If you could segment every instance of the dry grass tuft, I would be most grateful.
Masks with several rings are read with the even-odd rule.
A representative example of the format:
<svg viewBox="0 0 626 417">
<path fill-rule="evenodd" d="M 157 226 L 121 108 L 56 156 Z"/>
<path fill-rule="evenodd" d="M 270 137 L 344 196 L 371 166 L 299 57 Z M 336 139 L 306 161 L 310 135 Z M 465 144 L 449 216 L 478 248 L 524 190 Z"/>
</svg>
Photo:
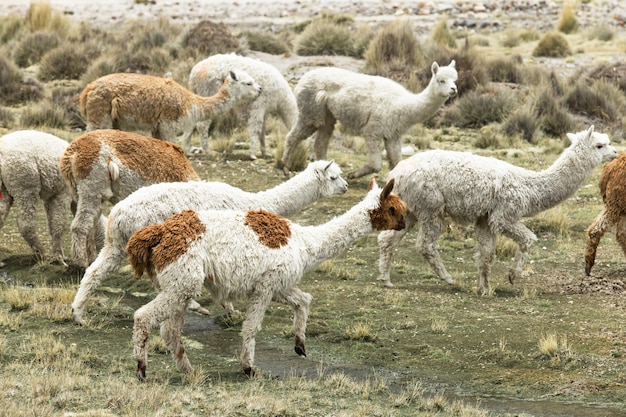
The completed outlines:
<svg viewBox="0 0 626 417">
<path fill-rule="evenodd" d="M 357 49 L 355 40 L 353 36 L 353 32 L 348 26 L 340 25 L 324 20 L 315 20 L 305 29 L 298 39 L 295 49 L 296 53 L 303 56 L 322 55 L 339 55 L 357 57 L 361 57 L 362 51 Z"/>
<path fill-rule="evenodd" d="M 452 48 L 452 49 L 456 48 L 456 39 L 453 35 L 448 26 L 448 20 L 446 15 L 444 14 L 439 20 L 431 33 L 431 37 L 434 43 L 440 46 Z"/>
<path fill-rule="evenodd" d="M 576 32 L 579 25 L 578 21 L 576 17 L 576 12 L 575 5 L 572 1 L 564 2 L 563 7 L 557 25 L 557 30 L 561 32 L 566 34 L 570 34 Z"/>
<path fill-rule="evenodd" d="M 537 57 L 546 57 L 559 58 L 568 56 L 572 54 L 572 51 L 566 38 L 559 32 L 552 31 L 545 34 L 541 39 L 531 54 Z"/>
<path fill-rule="evenodd" d="M 350 340 L 354 340 L 364 342 L 373 342 L 379 339 L 372 331 L 369 325 L 364 323 L 358 323 L 354 325 L 346 328 L 345 335 L 346 339 Z"/>
</svg>

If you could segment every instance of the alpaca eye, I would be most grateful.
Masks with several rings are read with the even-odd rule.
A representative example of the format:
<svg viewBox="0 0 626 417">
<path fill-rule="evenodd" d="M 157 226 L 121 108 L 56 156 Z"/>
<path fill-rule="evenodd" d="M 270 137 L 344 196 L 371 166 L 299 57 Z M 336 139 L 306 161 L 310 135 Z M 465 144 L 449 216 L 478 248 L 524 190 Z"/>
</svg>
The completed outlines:
<svg viewBox="0 0 626 417">
<path fill-rule="evenodd" d="M 601 144 L 597 144 L 599 145 L 596 145 L 597 150 L 598 149 L 601 149 L 605 146 Z"/>
<path fill-rule="evenodd" d="M 330 177 L 331 181 L 333 181 L 337 180 L 338 177 L 336 176 L 332 176 Z"/>
<path fill-rule="evenodd" d="M 395 215 L 395 208 L 393 207 L 391 207 L 390 206 L 389 211 L 391 215 Z"/>
</svg>

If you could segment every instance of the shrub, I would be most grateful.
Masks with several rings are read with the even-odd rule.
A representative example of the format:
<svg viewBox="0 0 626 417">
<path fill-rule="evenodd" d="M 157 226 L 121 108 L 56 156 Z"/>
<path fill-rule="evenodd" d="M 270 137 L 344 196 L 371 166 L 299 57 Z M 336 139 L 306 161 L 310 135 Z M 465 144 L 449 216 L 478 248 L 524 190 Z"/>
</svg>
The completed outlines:
<svg viewBox="0 0 626 417">
<path fill-rule="evenodd" d="M 566 133 L 574 130 L 574 123 L 571 117 L 561 104 L 558 97 L 554 95 L 552 89 L 542 85 L 539 90 L 532 104 L 535 110 L 536 117 L 539 119 L 539 125 L 543 132 L 551 136 L 560 137 Z"/>
<path fill-rule="evenodd" d="M 523 105 L 514 110 L 505 120 L 502 127 L 504 133 L 509 136 L 513 136 L 519 134 L 526 142 L 533 143 L 535 138 L 535 135 L 539 125 L 538 117 L 530 105 Z"/>
<path fill-rule="evenodd" d="M 13 52 L 13 57 L 16 64 L 21 67 L 26 67 L 38 63 L 44 54 L 60 45 L 60 38 L 55 34 L 47 32 L 36 32 L 29 35 L 20 42 L 17 45 Z"/>
<path fill-rule="evenodd" d="M 441 46 L 453 48 L 456 48 L 456 39 L 452 34 L 448 27 L 448 23 L 446 15 L 443 15 L 433 30 L 431 37 L 434 43 Z"/>
<path fill-rule="evenodd" d="M 342 26 L 345 25 L 350 25 L 354 23 L 354 19 L 351 15 L 347 14 L 340 14 L 328 12 L 323 12 L 321 15 L 311 19 L 309 19 L 297 24 L 293 28 L 295 32 L 299 34 L 304 32 L 312 23 L 323 21 L 324 22 Z"/>
<path fill-rule="evenodd" d="M 66 128 L 68 124 L 66 119 L 64 110 L 59 107 L 48 100 L 47 100 L 37 106 L 24 108 L 20 118 L 20 125 L 25 128 L 28 127 L 46 127 L 62 129 Z"/>
<path fill-rule="evenodd" d="M 493 122 L 499 122 L 505 119 L 513 110 L 517 104 L 517 100 L 512 91 L 507 89 L 482 88 L 474 91 L 471 91 L 458 99 L 449 109 L 445 111 L 441 123 L 444 125 L 452 125 L 464 128 L 474 128 L 481 127 Z"/>
<path fill-rule="evenodd" d="M 601 94 L 588 85 L 583 80 L 576 83 L 568 93 L 565 99 L 565 103 L 571 111 L 580 114 L 607 119 L 614 122 L 619 115 L 618 109 L 615 104 L 605 95 L 606 89 Z"/>
<path fill-rule="evenodd" d="M 189 30 L 185 35 L 182 42 L 183 47 L 193 50 L 195 55 L 208 56 L 221 53 L 241 52 L 239 40 L 233 35 L 225 24 L 221 23 L 215 23 L 205 20 L 200 22 Z"/>
<path fill-rule="evenodd" d="M 13 113 L 10 109 L 4 107 L 0 107 L 0 127 L 7 129 L 11 129 L 13 126 L 15 121 L 15 117 Z"/>
<path fill-rule="evenodd" d="M 52 90 L 51 95 L 51 103 L 64 111 L 64 118 L 67 122 L 68 127 L 74 130 L 85 130 L 86 125 L 80 114 L 79 105 L 79 97 L 83 87 L 59 87 Z"/>
<path fill-rule="evenodd" d="M 563 6 L 559 20 L 557 24 L 557 30 L 564 33 L 568 34 L 576 32 L 578 28 L 578 21 L 576 17 L 575 11 L 575 7 L 569 2 L 565 2 Z"/>
<path fill-rule="evenodd" d="M 572 54 L 571 49 L 567 40 L 561 33 L 552 31 L 545 34 L 533 51 L 532 56 L 553 57 L 555 58 L 568 56 Z"/>
<path fill-rule="evenodd" d="M 23 26 L 23 20 L 19 17 L 15 15 L 10 15 L 8 16 L 0 16 L 0 44 L 4 44 L 11 40 L 15 38 L 22 28 Z"/>
<path fill-rule="evenodd" d="M 0 55 L 0 104 L 7 105 L 13 105 L 22 103 L 26 101 L 35 100 L 39 99 L 43 94 L 43 87 L 35 80 L 23 80 L 18 68 L 10 61 L 2 55 Z"/>
<path fill-rule="evenodd" d="M 25 14 L 25 20 L 27 25 L 32 32 L 38 31 L 46 29 L 49 25 L 52 17 L 52 10 L 51 6 L 47 3 L 41 2 L 32 2 L 28 8 Z"/>
<path fill-rule="evenodd" d="M 357 57 L 359 56 L 351 30 L 347 27 L 324 21 L 313 21 L 300 36 L 296 48 L 296 53 L 303 56 L 320 55 L 339 55 Z"/>
<path fill-rule="evenodd" d="M 419 43 L 413 32 L 409 21 L 405 20 L 398 20 L 381 29 L 374 37 L 371 41 L 365 53 L 365 67 L 364 72 L 374 75 L 378 75 L 388 77 L 400 82 L 406 81 L 415 70 L 425 65 L 425 60 Z M 426 84 L 430 78 L 430 64 L 428 68 L 429 75 Z"/>
<path fill-rule="evenodd" d="M 286 42 L 280 39 L 273 34 L 259 31 L 248 31 L 241 34 L 247 38 L 248 45 L 251 50 L 277 55 L 288 53 L 290 49 Z"/>
<path fill-rule="evenodd" d="M 510 57 L 503 57 L 493 58 L 486 61 L 487 72 L 492 82 L 503 82 L 519 84 L 523 84 L 523 75 L 520 67 L 523 62 L 521 56 L 517 55 Z"/>
<path fill-rule="evenodd" d="M 45 81 L 65 79 L 79 79 L 87 69 L 90 62 L 100 53 L 94 46 L 86 45 L 78 45 L 70 43 L 66 43 L 50 51 L 43 56 L 41 60 L 38 75 L 39 79 Z"/>
<path fill-rule="evenodd" d="M 612 63 L 602 63 L 591 69 L 586 76 L 588 79 L 595 80 L 605 80 L 617 85 L 622 92 L 626 94 L 626 63 L 622 62 L 616 62 Z M 582 74 L 577 74 L 577 78 L 583 76 Z"/>
<path fill-rule="evenodd" d="M 125 49 L 117 52 L 114 57 L 113 64 L 114 72 L 129 72 L 147 74 L 163 75 L 168 69 L 172 60 L 169 54 L 161 48 L 149 50 L 144 50 L 135 52 Z"/>
</svg>

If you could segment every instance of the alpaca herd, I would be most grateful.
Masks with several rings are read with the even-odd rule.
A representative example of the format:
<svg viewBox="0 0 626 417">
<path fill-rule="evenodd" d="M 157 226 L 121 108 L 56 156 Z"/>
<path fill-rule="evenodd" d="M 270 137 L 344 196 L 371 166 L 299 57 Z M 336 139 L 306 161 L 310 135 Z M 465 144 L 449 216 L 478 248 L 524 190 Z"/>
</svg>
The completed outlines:
<svg viewBox="0 0 626 417">
<path fill-rule="evenodd" d="M 292 307 L 296 354 L 306 357 L 305 338 L 312 295 L 297 288 L 306 273 L 322 262 L 343 253 L 363 237 L 378 231 L 379 277 L 384 287 L 392 288 L 391 271 L 394 254 L 404 236 L 417 225 L 416 248 L 440 279 L 451 285 L 455 282 L 443 263 L 437 242 L 445 228 L 445 219 L 475 226 L 479 295 L 493 295 L 489 279 L 499 233 L 511 238 L 518 247 L 507 279 L 512 283 L 520 277 L 537 236 L 520 221 L 557 205 L 572 196 L 597 166 L 605 162 L 599 186 L 605 207 L 588 229 L 584 272 L 591 274 L 599 241 L 609 228 L 615 226 L 619 242 L 626 256 L 626 201 L 623 188 L 626 159 L 611 146 L 608 135 L 589 129 L 567 135 L 571 143 L 549 168 L 535 172 L 497 159 L 458 151 L 428 150 L 402 160 L 401 137 L 411 126 L 427 120 L 457 93 L 455 60 L 444 66 L 432 62 L 430 84 L 418 95 L 390 80 L 335 68 L 316 68 L 303 75 L 293 91 L 277 69 L 258 60 L 232 54 L 211 56 L 192 67 L 188 89 L 167 78 L 135 74 L 110 74 L 87 84 L 80 95 L 80 109 L 88 130 L 71 142 L 39 131 L 15 131 L 0 138 L 0 229 L 13 205 L 17 208 L 18 230 L 38 260 L 48 260 L 84 273 L 71 306 L 76 323 L 83 325 L 88 300 L 102 282 L 129 260 L 137 278 L 147 273 L 158 292 L 155 298 L 135 311 L 132 340 L 138 380 L 146 381 L 150 329 L 160 326 L 161 336 L 181 373 L 194 372 L 182 342 L 182 330 L 187 310 L 210 314 L 195 300 L 205 287 L 216 302 L 232 313 L 234 300 L 245 303 L 240 359 L 244 374 L 254 375 L 255 340 L 271 301 Z M 225 183 L 201 180 L 189 159 L 193 130 L 198 129 L 202 151 L 208 152 L 208 129 L 215 117 L 231 109 L 239 109 L 247 120 L 251 160 L 268 155 L 265 142 L 265 121 L 270 113 L 278 114 L 288 129 L 280 162 L 287 173 L 294 166 L 297 145 L 312 135 L 315 161 L 274 188 L 250 193 Z M 325 159 L 336 122 L 348 133 L 364 136 L 368 162 L 347 175 L 355 179 L 381 170 L 382 147 L 386 150 L 390 171 L 382 189 L 372 177 L 367 192 L 351 209 L 321 225 L 300 225 L 287 218 L 321 199 L 343 194 L 349 189 L 338 163 Z M 36 208 L 41 200 L 45 209 L 52 247 L 50 259 L 36 233 Z M 70 220 L 71 259 L 64 258 L 63 237 Z M 152 138 L 124 130 L 147 129 Z M 105 203 L 113 205 L 106 217 Z"/>
</svg>

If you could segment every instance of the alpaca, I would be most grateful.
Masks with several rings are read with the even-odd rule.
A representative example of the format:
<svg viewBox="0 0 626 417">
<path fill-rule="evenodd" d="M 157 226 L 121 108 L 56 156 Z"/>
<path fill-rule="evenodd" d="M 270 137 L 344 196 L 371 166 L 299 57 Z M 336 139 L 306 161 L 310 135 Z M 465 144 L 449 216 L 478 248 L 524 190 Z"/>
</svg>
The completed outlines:
<svg viewBox="0 0 626 417">
<path fill-rule="evenodd" d="M 139 188 L 154 183 L 165 182 L 199 180 L 198 176 L 178 145 L 124 131 L 106 129 L 88 132 L 77 138 L 69 145 L 60 159 L 60 170 L 68 185 L 76 202 L 76 213 L 71 225 L 72 261 L 75 266 L 84 269 L 96 258 L 96 234 L 102 234 L 102 206 L 105 201 L 115 204 Z"/>
<path fill-rule="evenodd" d="M 380 253 L 379 267 L 380 277 L 386 287 L 391 287 L 390 274 L 393 252 L 402 238 L 417 221 L 419 228 L 416 246 L 419 252 L 424 256 L 439 278 L 450 284 L 455 283 L 443 264 L 437 249 L 437 241 L 444 229 L 444 217 L 448 216 L 454 221 L 460 223 L 474 223 L 476 231 L 478 255 L 479 294 L 490 295 L 488 278 L 495 255 L 497 233 L 502 233 L 515 241 L 518 247 L 508 279 L 512 283 L 521 276 L 523 266 L 529 255 L 529 250 L 537 238 L 520 220 L 524 217 L 529 217 L 554 206 L 571 196 L 599 163 L 615 158 L 616 150 L 611 146 L 607 135 L 594 132 L 592 125 L 588 130 L 575 133 L 568 133 L 571 144 L 549 168 L 538 172 L 524 169 L 496 159 L 463 152 L 434 150 L 420 153 L 401 162 L 389 174 L 388 178 L 395 179 L 397 192 L 408 204 L 407 227 L 401 232 L 382 232 L 378 238 Z"/>
<path fill-rule="evenodd" d="M 126 258 L 125 246 L 132 234 L 139 229 L 150 224 L 163 222 L 173 214 L 186 210 L 228 209 L 241 210 L 263 209 L 287 216 L 297 212 L 306 206 L 322 198 L 337 194 L 344 194 L 347 190 L 348 184 L 341 176 L 341 168 L 333 161 L 317 161 L 312 163 L 302 172 L 272 189 L 255 193 L 247 192 L 224 183 L 213 182 L 163 183 L 141 188 L 113 207 L 110 211 L 105 244 L 95 261 L 86 270 L 72 305 L 73 314 L 77 323 L 84 324 L 83 313 L 88 299 L 102 281 L 111 273 L 115 271 Z M 190 307 L 203 314 L 209 313 L 193 301 Z M 226 308 L 232 311 L 232 306 L 228 305 Z"/>
<path fill-rule="evenodd" d="M 17 223 L 21 235 L 30 247 L 37 259 L 45 258 L 45 250 L 36 233 L 36 211 L 39 200 L 43 200 L 52 246 L 52 261 L 65 265 L 65 257 L 63 251 L 63 239 L 70 210 L 71 196 L 69 189 L 59 171 L 58 162 L 68 146 L 68 142 L 48 133 L 31 130 L 24 130 L 10 133 L 0 138 L 0 229 L 4 224 L 13 203 L 17 209 Z"/>
<path fill-rule="evenodd" d="M 182 132 L 192 131 L 197 122 L 208 119 L 219 113 L 227 111 L 237 104 L 256 99 L 261 92 L 261 88 L 245 71 L 233 70 L 226 75 L 218 91 L 210 97 L 198 96 L 171 79 L 140 74 L 120 73 L 106 75 L 88 84 L 80 95 L 80 111 L 87 124 L 87 130 L 116 128 L 125 130 L 150 129 L 153 137 L 176 143 L 176 136 Z M 185 153 L 189 153 L 190 142 L 184 139 Z"/>
<path fill-rule="evenodd" d="M 161 335 L 181 371 L 188 373 L 193 371 L 182 345 L 181 332 L 186 304 L 201 292 L 204 283 L 215 299 L 222 302 L 242 298 L 248 302 L 245 320 L 242 325 L 243 344 L 241 358 L 244 373 L 249 376 L 253 374 L 255 338 L 270 302 L 274 301 L 291 306 L 294 310 L 295 352 L 306 357 L 305 332 L 311 295 L 300 290 L 297 286 L 304 274 L 320 263 L 343 252 L 361 238 L 375 230 L 399 230 L 404 228 L 406 207 L 403 201 L 391 193 L 394 181 L 389 181 L 381 192 L 372 178 L 369 191 L 363 200 L 346 213 L 321 226 L 300 226 L 278 215 L 264 210 L 244 211 L 185 211 L 171 217 L 163 223 L 155 224 L 142 228 L 132 235 L 127 245 L 127 251 L 137 278 L 146 270 L 160 290 L 156 298 L 135 312 L 133 334 L 134 356 L 138 363 L 137 376 L 142 381 L 146 380 L 147 351 L 146 347 L 150 329 L 161 324 Z"/>
<path fill-rule="evenodd" d="M 287 135 L 284 148 L 283 163 L 286 170 L 292 169 L 297 146 L 303 140 L 315 133 L 314 151 L 316 159 L 325 159 L 329 143 L 336 121 L 340 122 L 342 127 L 347 133 L 364 136 L 368 152 L 368 162 L 353 173 L 349 174 L 349 178 L 357 178 L 380 170 L 382 165 L 380 142 L 384 142 L 390 170 L 402 159 L 401 148 L 401 135 L 416 123 L 425 121 L 435 114 L 449 97 L 456 95 L 457 72 L 454 59 L 447 67 L 441 67 L 435 62 L 431 65 L 432 77 L 427 87 L 420 94 L 413 94 L 397 83 L 387 78 L 360 74 L 337 68 L 320 68 L 307 72 L 296 85 L 295 90 L 299 113 L 296 123 Z"/>
<path fill-rule="evenodd" d="M 600 193 L 604 203 L 604 207 L 602 211 L 594 220 L 586 232 L 587 236 L 585 254 L 585 272 L 588 277 L 595 263 L 596 251 L 601 239 L 608 229 L 615 226 L 616 230 L 616 238 L 625 255 L 626 253 L 626 180 L 624 176 L 626 173 L 626 153 L 621 153 L 617 158 L 605 165 L 600 175 L 599 183 Z"/>
<path fill-rule="evenodd" d="M 239 108 L 245 112 L 250 140 L 250 158 L 255 161 L 259 143 L 262 156 L 268 156 L 265 141 L 265 121 L 268 115 L 273 112 L 277 113 L 287 128 L 291 129 L 296 119 L 298 110 L 296 100 L 291 88 L 277 68 L 259 60 L 234 54 L 216 54 L 199 62 L 192 68 L 189 78 L 189 86 L 191 91 L 199 95 L 210 96 L 218 90 L 223 79 L 229 71 L 238 68 L 248 72 L 261 87 L 262 91 L 257 99 Z M 204 152 L 208 152 L 208 133 L 211 123 L 210 119 L 204 122 L 198 122 L 197 127 L 200 133 L 201 145 Z M 184 136 L 184 140 L 190 141 L 192 131 L 187 131 Z"/>
</svg>

